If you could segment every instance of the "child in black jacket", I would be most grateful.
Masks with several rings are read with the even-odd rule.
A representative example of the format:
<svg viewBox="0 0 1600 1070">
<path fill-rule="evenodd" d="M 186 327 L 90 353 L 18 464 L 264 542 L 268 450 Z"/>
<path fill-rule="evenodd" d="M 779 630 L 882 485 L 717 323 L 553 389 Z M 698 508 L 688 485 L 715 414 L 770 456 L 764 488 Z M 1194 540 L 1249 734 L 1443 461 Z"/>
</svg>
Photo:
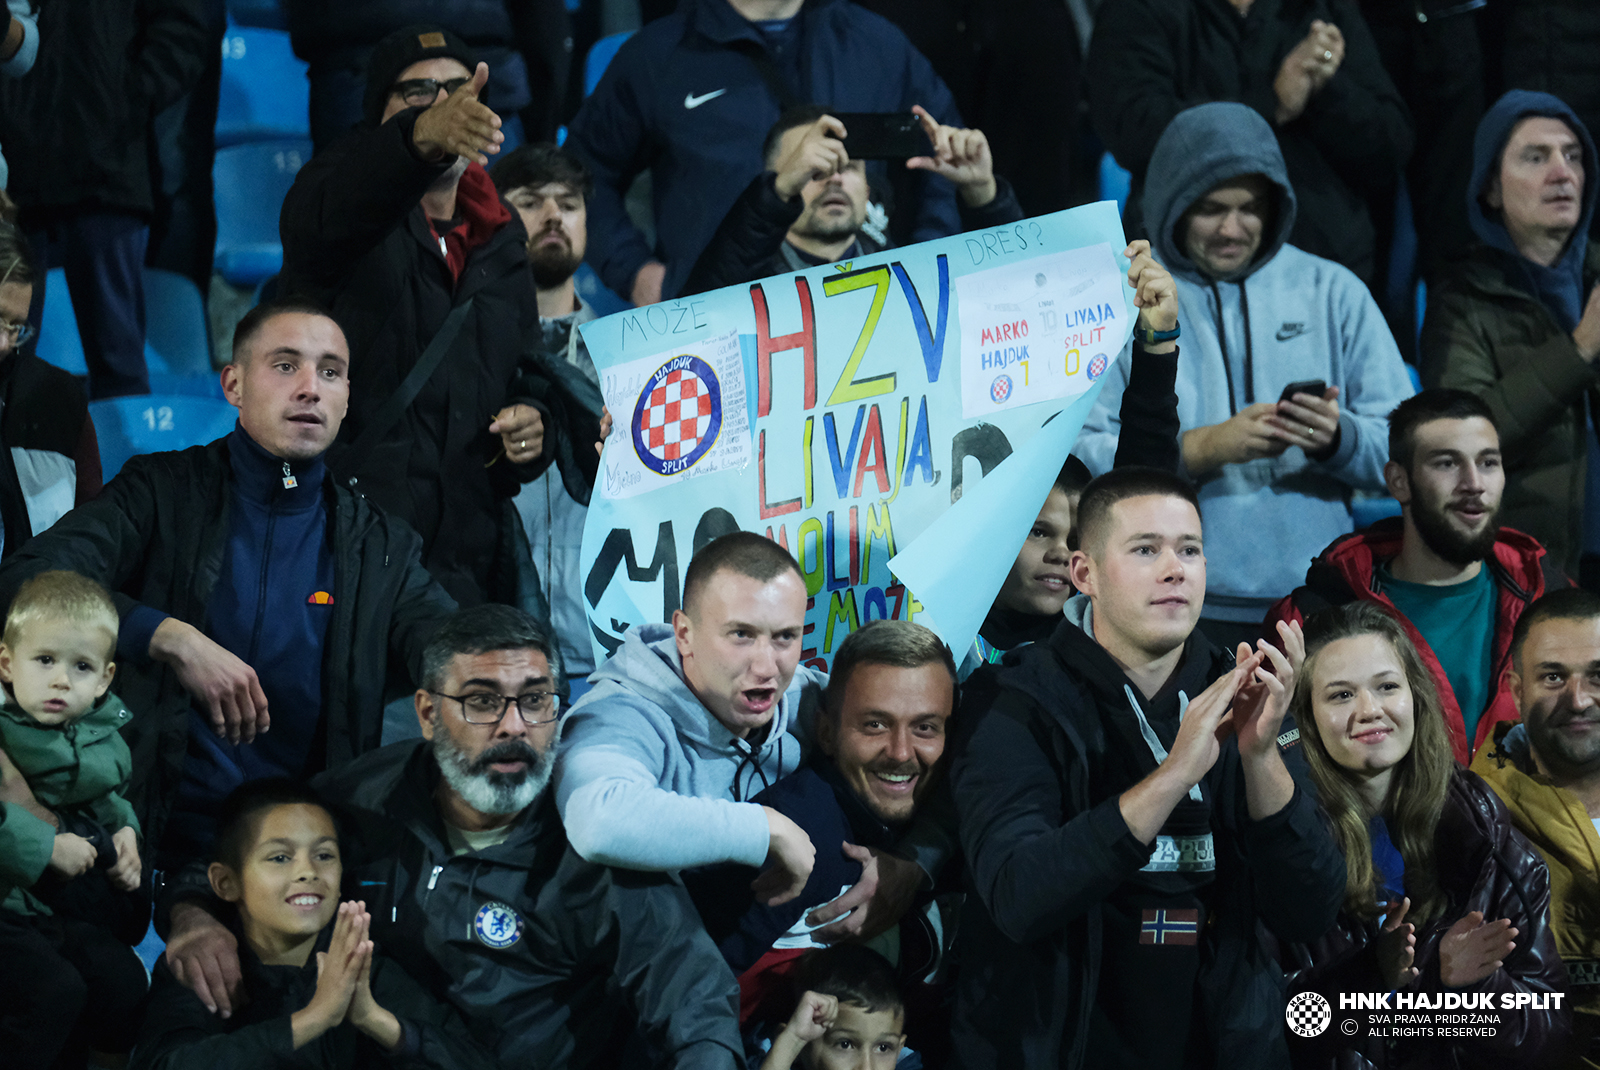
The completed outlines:
<svg viewBox="0 0 1600 1070">
<path fill-rule="evenodd" d="M 134 1055 L 133 1070 L 199 1070 L 222 1066 L 238 1070 L 294 1065 L 321 1070 L 348 1070 L 371 1066 L 425 1067 L 440 1070 L 490 1070 L 493 1061 L 479 1050 L 454 1012 L 427 994 L 396 965 L 374 954 L 364 902 L 338 902 L 342 868 L 334 819 L 309 789 L 285 779 L 249 782 L 224 801 L 209 877 L 216 894 L 236 909 L 244 1005 L 226 1020 L 208 1011 L 193 992 L 172 975 L 164 959 L 156 965 L 146 1023 Z"/>
</svg>

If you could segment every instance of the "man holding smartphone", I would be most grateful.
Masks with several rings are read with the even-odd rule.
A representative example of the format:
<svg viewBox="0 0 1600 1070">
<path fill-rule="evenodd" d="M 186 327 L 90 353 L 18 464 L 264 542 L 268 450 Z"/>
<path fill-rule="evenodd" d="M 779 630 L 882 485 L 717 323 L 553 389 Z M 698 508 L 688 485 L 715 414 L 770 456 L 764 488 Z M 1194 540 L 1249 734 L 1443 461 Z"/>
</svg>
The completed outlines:
<svg viewBox="0 0 1600 1070">
<path fill-rule="evenodd" d="M 1354 529 L 1349 503 L 1352 490 L 1383 491 L 1387 446 L 1386 414 L 1414 392 L 1392 335 L 1368 290 L 1349 269 L 1288 244 L 1297 205 L 1276 136 L 1262 116 L 1242 104 L 1212 102 L 1180 113 L 1160 136 L 1149 170 L 1144 202 L 1155 254 L 1177 280 L 1185 340 L 1178 385 L 1182 473 L 1197 484 L 1206 531 L 1210 578 L 1201 626 L 1219 646 L 1255 641 L 1269 606 L 1300 584 L 1307 563 L 1333 539 Z M 1111 467 L 1120 428 L 1117 416 L 1127 369 L 1115 367 L 1074 451 L 1098 474 Z"/>
<path fill-rule="evenodd" d="M 891 244 L 880 220 L 872 220 L 866 159 L 890 159 L 949 180 L 955 187 L 963 232 L 1021 220 L 1023 212 L 1008 182 L 994 174 L 992 155 L 983 131 L 941 125 L 920 104 L 907 113 L 830 114 L 822 105 L 805 105 L 787 110 L 769 132 L 762 151 L 766 169 L 752 181 L 719 225 L 682 289 L 686 295 L 875 253 Z"/>
<path fill-rule="evenodd" d="M 941 123 L 959 125 L 960 117 L 949 89 L 901 31 L 884 18 L 846 0 L 684 0 L 671 15 L 651 21 L 624 43 L 571 123 L 567 146 L 587 164 L 596 182 L 588 203 L 589 261 L 611 290 L 641 305 L 680 295 L 695 261 L 744 187 L 763 170 L 762 145 L 767 132 L 785 110 L 807 102 L 823 102 L 836 113 L 907 113 L 919 102 Z M 955 234 L 960 227 L 952 184 L 936 174 L 915 173 L 895 209 L 912 242 Z M 648 237 L 631 221 L 623 202 L 635 178 L 648 168 L 651 175 L 655 233 Z"/>
</svg>

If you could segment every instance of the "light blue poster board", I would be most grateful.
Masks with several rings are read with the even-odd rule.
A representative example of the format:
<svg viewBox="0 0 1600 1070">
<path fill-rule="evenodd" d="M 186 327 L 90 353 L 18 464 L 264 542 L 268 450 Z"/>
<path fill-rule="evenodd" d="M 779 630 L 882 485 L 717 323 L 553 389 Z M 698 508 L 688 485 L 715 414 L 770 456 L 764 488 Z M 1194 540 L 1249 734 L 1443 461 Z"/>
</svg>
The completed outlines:
<svg viewBox="0 0 1600 1070">
<path fill-rule="evenodd" d="M 580 327 L 615 423 L 603 453 L 580 552 L 584 597 L 597 659 L 608 656 L 632 624 L 671 620 L 692 553 L 712 539 L 734 529 L 762 532 L 791 550 L 806 578 L 809 601 L 801 658 L 825 670 L 846 634 L 871 619 L 912 619 L 935 629 L 960 658 L 981 624 L 1098 393 L 1104 372 L 1126 347 L 1136 316 L 1116 202 L 1101 203 L 619 313 Z"/>
</svg>

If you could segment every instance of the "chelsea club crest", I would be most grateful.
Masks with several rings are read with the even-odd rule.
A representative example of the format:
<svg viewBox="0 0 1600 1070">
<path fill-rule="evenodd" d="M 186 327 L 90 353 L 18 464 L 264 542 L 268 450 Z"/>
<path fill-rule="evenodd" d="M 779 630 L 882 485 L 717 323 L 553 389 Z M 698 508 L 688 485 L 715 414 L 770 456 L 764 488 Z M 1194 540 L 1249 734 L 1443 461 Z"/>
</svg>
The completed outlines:
<svg viewBox="0 0 1600 1070">
<path fill-rule="evenodd" d="M 502 949 L 512 946 L 520 939 L 523 925 L 522 919 L 512 907 L 500 902 L 488 902 L 481 907 L 474 920 L 474 929 L 476 937 L 480 942 L 492 948 Z"/>
</svg>

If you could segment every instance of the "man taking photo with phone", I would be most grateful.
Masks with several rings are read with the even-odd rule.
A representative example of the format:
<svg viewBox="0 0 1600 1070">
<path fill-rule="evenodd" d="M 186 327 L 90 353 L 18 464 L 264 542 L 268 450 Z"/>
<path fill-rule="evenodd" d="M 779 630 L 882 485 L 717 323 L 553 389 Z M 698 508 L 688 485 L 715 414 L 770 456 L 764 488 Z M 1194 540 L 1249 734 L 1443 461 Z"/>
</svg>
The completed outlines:
<svg viewBox="0 0 1600 1070">
<path fill-rule="evenodd" d="M 1414 391 L 1395 343 L 1370 292 L 1349 269 L 1288 244 L 1297 204 L 1276 137 L 1264 118 L 1241 103 L 1211 103 L 1183 111 L 1166 127 L 1152 157 L 1144 204 L 1155 256 L 1177 279 L 1184 339 L 1178 382 L 1182 474 L 1196 483 L 1208 537 L 1209 583 L 1200 627 L 1225 649 L 1260 637 L 1262 619 L 1274 601 L 1299 586 L 1309 561 L 1335 538 L 1354 529 L 1349 503 L 1352 490 L 1382 491 L 1388 454 L 1386 416 Z M 1120 429 L 1118 413 L 1128 369 L 1116 364 L 1074 450 L 1097 475 L 1111 468 Z"/>
<path fill-rule="evenodd" d="M 768 133 L 763 149 L 764 167 L 735 202 L 700 255 L 682 291 L 686 295 L 871 254 L 891 245 L 882 220 L 869 218 L 882 210 L 868 201 L 872 189 L 866 166 L 867 156 L 904 158 L 906 167 L 942 176 L 955 185 L 962 231 L 1002 225 L 1022 218 L 1022 210 L 1008 182 L 994 174 L 991 152 L 983 131 L 941 125 L 920 104 L 907 116 L 864 114 L 842 119 L 816 104 L 788 109 Z M 915 124 L 904 130 L 893 129 L 896 120 L 915 117 Z"/>
</svg>

